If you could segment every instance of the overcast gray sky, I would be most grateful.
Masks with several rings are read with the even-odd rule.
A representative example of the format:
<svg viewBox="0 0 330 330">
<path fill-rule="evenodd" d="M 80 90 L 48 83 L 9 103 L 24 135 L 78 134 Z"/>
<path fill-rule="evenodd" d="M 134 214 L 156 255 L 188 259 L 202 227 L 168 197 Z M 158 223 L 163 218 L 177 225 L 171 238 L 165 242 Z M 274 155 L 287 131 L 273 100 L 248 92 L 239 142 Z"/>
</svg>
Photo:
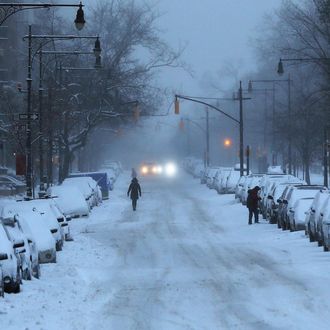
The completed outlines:
<svg viewBox="0 0 330 330">
<path fill-rule="evenodd" d="M 171 47 L 176 48 L 187 45 L 182 58 L 194 71 L 193 77 L 181 70 L 166 69 L 159 78 L 160 83 L 178 92 L 191 95 L 202 94 L 212 94 L 211 90 L 206 89 L 205 75 L 215 73 L 227 63 L 240 67 L 240 72 L 249 71 L 254 68 L 255 64 L 253 50 L 249 45 L 249 41 L 256 33 L 256 28 L 266 13 L 270 13 L 281 5 L 281 0 L 149 0 L 135 0 L 139 2 L 145 2 L 156 3 L 156 9 L 162 14 L 158 21 L 158 25 L 163 32 L 163 36 Z M 94 3 L 98 0 L 84 0 L 85 5 Z"/>
<path fill-rule="evenodd" d="M 227 61 L 236 65 L 241 62 L 242 72 L 253 69 L 255 65 L 253 51 L 249 45 L 249 40 L 256 34 L 256 28 L 260 23 L 265 13 L 269 13 L 280 6 L 282 0 L 165 0 L 159 0 L 159 9 L 163 14 L 159 21 L 159 26 L 166 31 L 165 36 L 171 46 L 176 47 L 187 43 L 183 58 L 193 69 L 195 73 L 193 79 L 183 72 L 176 72 L 168 73 L 162 77 L 164 83 L 174 86 L 184 93 L 192 94 L 206 91 L 201 89 L 201 82 L 203 75 L 207 72 L 217 72 Z"/>
</svg>

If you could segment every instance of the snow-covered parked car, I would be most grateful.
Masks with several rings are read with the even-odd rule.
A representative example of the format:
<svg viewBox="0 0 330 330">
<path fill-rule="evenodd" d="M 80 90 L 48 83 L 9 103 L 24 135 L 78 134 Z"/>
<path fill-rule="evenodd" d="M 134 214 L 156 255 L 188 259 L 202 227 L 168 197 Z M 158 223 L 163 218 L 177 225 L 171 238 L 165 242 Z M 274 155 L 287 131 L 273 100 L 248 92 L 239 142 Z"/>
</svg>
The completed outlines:
<svg viewBox="0 0 330 330">
<path fill-rule="evenodd" d="M 241 176 L 238 181 L 235 189 L 235 199 L 239 199 L 240 202 L 241 200 L 241 195 L 244 183 L 247 178 L 247 176 Z"/>
<path fill-rule="evenodd" d="M 45 203 L 49 204 L 51 210 L 56 218 L 58 223 L 60 224 L 64 238 L 67 241 L 72 241 L 72 238 L 70 230 L 70 225 L 71 217 L 67 216 L 65 216 L 56 203 L 54 199 L 50 198 L 47 198 L 43 199 L 38 199 L 33 201 L 41 204 Z"/>
<path fill-rule="evenodd" d="M 4 288 L 5 292 L 10 292 L 19 293 L 20 291 L 21 276 L 20 271 L 19 263 L 13 249 L 12 244 L 8 237 L 6 232 L 2 224 L 0 222 L 0 267 L 2 271 L 2 275 L 4 284 Z"/>
<path fill-rule="evenodd" d="M 318 231 L 317 229 L 320 217 L 320 214 L 326 200 L 329 196 L 329 190 L 320 190 L 315 196 L 314 200 L 309 209 L 306 213 L 305 221 L 306 229 L 306 233 L 309 237 L 311 242 L 317 241 L 316 240 L 321 242 L 321 236 L 319 240 L 318 235 Z"/>
<path fill-rule="evenodd" d="M 289 211 L 289 216 L 288 229 L 290 229 L 290 231 L 305 230 L 305 218 L 307 210 L 309 209 L 312 203 L 314 198 L 313 197 L 309 197 L 307 198 L 302 198 L 297 200 Z"/>
<path fill-rule="evenodd" d="M 235 193 L 235 192 L 237 184 L 241 176 L 240 175 L 240 171 L 235 169 L 232 169 L 229 174 L 227 178 L 226 184 L 224 190 L 225 193 L 230 193 L 228 194 Z"/>
<path fill-rule="evenodd" d="M 40 269 L 38 257 L 38 251 L 36 243 L 33 235 L 29 227 L 23 218 L 17 214 L 12 206 L 13 204 L 16 205 L 16 202 L 10 201 L 12 202 L 6 202 L 2 204 L 0 214 L 2 221 L 7 227 L 7 231 L 11 232 L 19 238 L 22 234 L 24 237 L 25 248 L 27 252 L 27 258 L 31 264 L 31 273 L 33 277 L 39 278 L 40 274 Z M 27 279 L 25 275 L 23 271 L 23 279 Z"/>
<path fill-rule="evenodd" d="M 20 263 L 21 275 L 24 280 L 31 280 L 33 275 L 32 258 L 32 254 L 30 250 L 30 246 L 26 237 L 14 216 L 6 217 L 1 216 L 1 221 L 6 232 L 9 238 L 12 243 L 14 251 Z"/>
<path fill-rule="evenodd" d="M 290 211 L 293 207 L 296 201 L 302 198 L 314 198 L 319 191 L 322 190 L 328 190 L 325 187 L 317 185 L 302 185 L 298 186 L 291 186 L 290 190 L 289 190 L 286 198 L 283 202 L 285 206 L 282 211 L 282 221 L 281 226 L 283 230 L 288 229 L 289 229 L 289 215 Z"/>
<path fill-rule="evenodd" d="M 38 253 L 38 257 L 39 263 L 47 263 L 56 262 L 56 242 L 51 232 L 50 232 L 48 224 L 45 222 L 45 218 L 39 213 L 34 211 L 29 207 L 27 207 L 23 204 L 28 202 L 10 202 L 5 204 L 6 209 L 8 214 L 10 212 L 18 217 L 15 219 L 17 219 L 24 233 L 30 233 L 31 237 L 35 243 Z"/>
<path fill-rule="evenodd" d="M 89 215 L 89 207 L 85 200 L 83 195 L 78 188 L 69 185 L 65 186 L 61 185 L 62 186 L 53 186 L 48 188 L 47 193 L 49 197 L 53 199 L 63 214 L 67 217 L 75 218 Z"/>
<path fill-rule="evenodd" d="M 94 180 L 90 177 L 74 177 L 72 178 L 67 178 L 63 181 L 61 185 L 64 186 L 73 186 L 80 190 L 80 191 L 83 195 L 85 199 L 87 204 L 89 205 L 90 209 L 97 205 L 98 205 L 99 199 L 96 180 Z"/>
<path fill-rule="evenodd" d="M 31 210 L 40 214 L 44 219 L 44 221 L 47 225 L 50 231 L 53 236 L 56 243 L 56 251 L 62 251 L 63 243 L 65 239 L 64 231 L 53 210 L 50 204 L 47 199 L 44 200 L 32 200 L 23 202 L 25 207 Z"/>
</svg>

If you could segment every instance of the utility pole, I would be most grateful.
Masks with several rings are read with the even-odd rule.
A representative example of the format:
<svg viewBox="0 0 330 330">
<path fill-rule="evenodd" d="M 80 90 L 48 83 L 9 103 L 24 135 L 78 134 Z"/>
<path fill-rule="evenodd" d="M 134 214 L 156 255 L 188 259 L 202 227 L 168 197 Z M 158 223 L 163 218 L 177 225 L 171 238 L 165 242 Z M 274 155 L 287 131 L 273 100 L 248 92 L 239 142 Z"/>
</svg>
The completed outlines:
<svg viewBox="0 0 330 330">
<path fill-rule="evenodd" d="M 288 76 L 288 111 L 289 127 L 288 134 L 289 132 L 288 143 L 288 170 L 289 174 L 292 174 L 292 118 L 291 99 L 291 82 L 290 73 Z"/>
<path fill-rule="evenodd" d="M 42 43 L 40 43 L 39 58 L 39 178 L 40 182 L 39 191 L 39 197 L 43 197 L 45 195 L 44 176 L 44 170 L 43 139 L 43 106 L 43 82 L 42 84 L 43 79 L 42 74 L 43 76 L 42 68 L 43 70 L 42 61 Z"/>
<path fill-rule="evenodd" d="M 209 110 L 207 106 L 206 108 L 206 166 L 208 167 L 210 164 L 210 152 L 209 129 Z"/>
<path fill-rule="evenodd" d="M 246 148 L 246 174 L 249 175 L 250 173 L 250 149 L 249 144 Z"/>
<path fill-rule="evenodd" d="M 243 132 L 243 98 L 242 83 L 240 80 L 239 95 L 239 137 L 240 139 L 239 144 L 239 148 L 240 168 L 240 176 L 243 176 L 244 174 L 244 152 L 243 147 L 244 149 Z"/>
<path fill-rule="evenodd" d="M 31 152 L 32 148 L 31 133 L 31 104 L 32 82 L 32 30 L 31 25 L 29 25 L 28 44 L 28 67 L 27 80 L 26 78 L 27 84 L 27 112 L 26 135 L 26 180 L 27 190 L 26 194 L 27 199 L 32 199 L 32 158 Z"/>
</svg>

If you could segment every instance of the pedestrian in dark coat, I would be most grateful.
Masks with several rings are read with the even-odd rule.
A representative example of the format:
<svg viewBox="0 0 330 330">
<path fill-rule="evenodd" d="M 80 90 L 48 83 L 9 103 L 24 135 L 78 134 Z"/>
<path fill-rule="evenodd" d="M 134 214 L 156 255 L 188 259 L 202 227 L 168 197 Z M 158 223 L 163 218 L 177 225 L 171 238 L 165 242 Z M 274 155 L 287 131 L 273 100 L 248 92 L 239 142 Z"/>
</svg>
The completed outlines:
<svg viewBox="0 0 330 330">
<path fill-rule="evenodd" d="M 261 199 L 258 194 L 260 187 L 258 186 L 256 186 L 252 189 L 248 190 L 247 205 L 248 210 L 249 208 L 249 219 L 248 224 L 252 224 L 252 218 L 254 214 L 254 217 L 255 223 L 258 223 L 259 205 L 259 200 L 261 200 Z"/>
<path fill-rule="evenodd" d="M 137 178 L 133 178 L 127 192 L 127 196 L 129 196 L 129 194 L 132 201 L 133 212 L 134 211 L 136 211 L 137 200 L 141 197 L 141 188 L 139 183 L 138 182 Z"/>
</svg>

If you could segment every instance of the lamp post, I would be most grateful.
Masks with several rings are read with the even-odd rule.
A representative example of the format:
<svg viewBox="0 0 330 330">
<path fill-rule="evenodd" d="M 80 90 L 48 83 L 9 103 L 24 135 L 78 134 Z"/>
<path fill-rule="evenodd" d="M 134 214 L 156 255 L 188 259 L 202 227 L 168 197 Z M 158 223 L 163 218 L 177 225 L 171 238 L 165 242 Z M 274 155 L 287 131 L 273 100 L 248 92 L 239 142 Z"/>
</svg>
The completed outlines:
<svg viewBox="0 0 330 330">
<path fill-rule="evenodd" d="M 284 69 L 283 62 L 310 62 L 314 63 L 321 62 L 329 62 L 330 58 L 326 57 L 322 57 L 318 58 L 280 58 L 278 65 L 277 72 L 280 76 L 284 74 Z M 324 161 L 323 159 L 324 165 L 323 163 L 324 169 L 324 185 L 328 187 L 328 126 L 325 126 L 324 129 Z"/>
<path fill-rule="evenodd" d="M 95 45 L 94 50 L 96 47 L 96 54 L 100 54 L 99 36 L 86 36 L 64 35 L 32 35 L 32 27 L 33 26 L 29 25 L 29 31 L 28 35 L 23 38 L 23 40 L 28 39 L 28 62 L 27 85 L 27 111 L 26 115 L 27 121 L 27 127 L 26 132 L 27 136 L 26 141 L 26 175 L 27 195 L 27 199 L 31 199 L 33 197 L 32 190 L 32 157 L 31 153 L 32 149 L 31 132 L 31 120 L 39 119 L 39 134 L 43 135 L 42 134 L 42 124 L 43 126 L 42 117 L 42 94 L 43 90 L 42 85 L 42 79 L 39 79 L 39 114 L 33 114 L 31 110 L 32 79 L 32 63 L 33 59 L 32 54 L 32 39 L 44 40 L 44 42 L 40 44 L 39 48 L 36 53 L 40 52 L 39 53 L 40 67 L 42 67 L 42 50 L 42 46 L 55 39 L 59 40 L 84 39 L 96 39 L 99 43 Z M 44 180 L 43 179 L 43 156 L 41 156 L 40 163 L 40 181 Z M 42 136 L 40 136 L 39 147 L 39 157 L 42 152 Z M 44 190 L 42 182 L 40 188 Z M 42 68 L 41 68 L 40 74 L 42 75 Z"/>
<path fill-rule="evenodd" d="M 291 105 L 291 85 L 292 81 L 289 74 L 287 79 L 268 79 L 254 80 L 250 80 L 249 83 L 248 91 L 253 92 L 252 83 L 272 83 L 273 85 L 273 125 L 274 127 L 275 109 L 275 84 L 278 83 L 283 83 L 283 82 L 288 84 L 288 123 L 289 127 L 288 142 L 288 170 L 289 174 L 292 174 L 292 138 L 291 125 L 292 117 L 291 119 L 292 114 Z M 273 130 L 273 139 L 274 137 L 274 128 Z M 273 156 L 273 162 L 274 160 L 274 154 Z"/>
<path fill-rule="evenodd" d="M 64 4 L 42 3 L 0 3 L 0 26 L 11 16 L 21 11 L 36 9 L 48 9 L 52 7 L 78 7 L 78 8 L 74 22 L 77 29 L 80 30 L 83 28 L 85 23 L 83 7 L 84 6 L 81 1 L 79 4 Z"/>
<path fill-rule="evenodd" d="M 97 37 L 94 45 L 93 52 L 66 51 L 42 51 L 43 44 L 41 43 L 39 47 L 39 51 L 36 53 L 39 53 L 39 137 L 40 135 L 39 142 L 39 176 L 40 180 L 39 197 L 44 196 L 45 192 L 45 184 L 46 184 L 44 176 L 44 170 L 43 147 L 43 109 L 42 105 L 43 95 L 43 63 L 42 59 L 44 54 L 51 55 L 77 55 L 81 54 L 88 55 L 93 54 L 96 58 L 96 59 L 100 57 L 101 52 L 101 48 L 100 44 L 99 37 Z"/>
</svg>

